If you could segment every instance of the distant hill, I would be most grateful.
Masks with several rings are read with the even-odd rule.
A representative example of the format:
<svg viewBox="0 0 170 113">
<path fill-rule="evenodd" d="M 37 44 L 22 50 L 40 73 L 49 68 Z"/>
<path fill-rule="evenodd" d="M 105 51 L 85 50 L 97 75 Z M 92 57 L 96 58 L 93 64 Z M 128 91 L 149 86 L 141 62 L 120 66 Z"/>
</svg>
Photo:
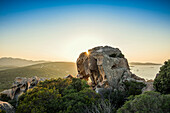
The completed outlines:
<svg viewBox="0 0 170 113">
<path fill-rule="evenodd" d="M 46 61 L 35 61 L 23 59 L 17 58 L 6 57 L 2 57 L 1 59 L 0 57 L 0 70 L 3 70 L 13 68 L 27 66 L 36 64 L 41 63 L 48 62 Z"/>
<path fill-rule="evenodd" d="M 0 71 L 3 70 L 15 68 L 17 68 L 17 66 L 0 66 Z"/>
<path fill-rule="evenodd" d="M 47 62 L 49 63 L 45 63 L 37 64 L 29 66 L 21 67 L 10 69 L 0 71 L 0 91 L 7 89 L 11 87 L 12 83 L 16 77 L 31 77 L 36 76 L 40 77 L 53 78 L 63 77 L 69 74 L 76 75 L 77 75 L 77 73 L 76 64 L 72 62 Z"/>
<path fill-rule="evenodd" d="M 148 62 L 146 63 L 134 62 L 128 63 L 131 65 L 161 65 L 163 64 L 153 63 Z"/>
</svg>

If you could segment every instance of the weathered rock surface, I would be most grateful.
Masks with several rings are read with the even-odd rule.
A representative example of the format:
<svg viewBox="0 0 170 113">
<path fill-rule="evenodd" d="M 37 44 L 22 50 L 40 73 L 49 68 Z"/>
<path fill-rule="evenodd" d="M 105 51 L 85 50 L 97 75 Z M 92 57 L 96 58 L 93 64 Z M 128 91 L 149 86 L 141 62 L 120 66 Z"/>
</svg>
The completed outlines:
<svg viewBox="0 0 170 113">
<path fill-rule="evenodd" d="M 146 91 L 154 91 L 153 85 L 153 81 L 149 81 L 145 82 L 146 85 L 147 86 L 142 89 L 142 93 L 144 93 Z"/>
<path fill-rule="evenodd" d="M 139 82 L 144 82 L 145 80 L 131 73 L 130 70 L 127 59 L 124 56 L 118 48 L 114 48 L 107 46 L 100 46 L 92 49 L 88 50 L 88 53 L 84 52 L 80 54 L 79 58 L 77 60 L 77 67 L 78 73 L 77 77 L 79 78 L 88 80 L 90 78 L 92 82 L 91 85 L 94 89 L 99 88 L 109 88 L 121 90 L 125 90 L 125 87 L 123 83 L 125 81 L 129 81 L 131 80 Z"/>
<path fill-rule="evenodd" d="M 27 91 L 27 90 L 36 86 L 38 82 L 43 81 L 46 79 L 44 78 L 39 78 L 35 76 L 35 77 L 28 78 L 22 77 L 16 77 L 16 78 L 12 86 L 12 89 L 5 90 L 2 92 L 1 93 L 1 94 L 5 94 L 12 99 L 18 100 L 18 96 L 19 96 L 23 93 Z"/>
<path fill-rule="evenodd" d="M 4 110 L 6 113 L 15 113 L 14 107 L 10 104 L 7 102 L 0 101 L 0 109 Z"/>
</svg>

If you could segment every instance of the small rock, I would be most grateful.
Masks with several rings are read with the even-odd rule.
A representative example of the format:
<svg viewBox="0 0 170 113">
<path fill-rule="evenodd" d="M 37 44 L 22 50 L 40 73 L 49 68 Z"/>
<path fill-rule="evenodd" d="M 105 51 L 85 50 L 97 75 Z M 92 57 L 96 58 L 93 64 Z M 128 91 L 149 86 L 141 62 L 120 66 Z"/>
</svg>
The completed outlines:
<svg viewBox="0 0 170 113">
<path fill-rule="evenodd" d="M 6 113 L 15 113 L 15 110 L 13 106 L 7 102 L 0 101 L 0 109 L 4 110 Z"/>
</svg>

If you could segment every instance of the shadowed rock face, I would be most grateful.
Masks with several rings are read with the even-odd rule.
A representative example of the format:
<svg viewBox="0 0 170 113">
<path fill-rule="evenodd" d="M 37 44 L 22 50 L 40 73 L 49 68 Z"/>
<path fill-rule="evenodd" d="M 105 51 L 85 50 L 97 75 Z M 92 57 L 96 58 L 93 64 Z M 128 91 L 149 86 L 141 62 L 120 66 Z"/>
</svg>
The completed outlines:
<svg viewBox="0 0 170 113">
<path fill-rule="evenodd" d="M 79 78 L 88 80 L 90 78 L 92 82 L 91 85 L 94 89 L 99 88 L 110 88 L 122 90 L 126 90 L 125 89 L 123 82 L 127 80 L 128 81 L 132 80 L 136 81 L 140 81 L 141 82 L 145 80 L 131 73 L 129 67 L 127 59 L 124 56 L 118 48 L 114 48 L 107 46 L 100 46 L 98 47 L 93 48 L 89 50 L 88 49 L 88 53 L 84 52 L 80 54 L 79 58 L 77 60 L 77 67 L 78 73 L 77 77 Z"/>
</svg>

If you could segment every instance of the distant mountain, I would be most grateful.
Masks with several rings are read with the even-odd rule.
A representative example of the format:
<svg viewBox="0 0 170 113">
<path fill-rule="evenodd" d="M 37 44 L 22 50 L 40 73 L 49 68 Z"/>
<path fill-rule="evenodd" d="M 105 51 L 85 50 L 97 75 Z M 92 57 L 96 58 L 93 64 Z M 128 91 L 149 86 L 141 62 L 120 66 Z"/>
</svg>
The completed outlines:
<svg viewBox="0 0 170 113">
<path fill-rule="evenodd" d="M 31 66 L 19 67 L 11 69 L 8 69 L 0 71 L 0 91 L 10 88 L 10 87 L 12 83 L 16 77 L 31 77 L 35 76 L 49 78 L 54 78 L 63 77 L 69 74 L 76 75 L 77 75 L 77 73 L 76 64 L 72 62 L 47 62 L 49 63 L 44 63 L 32 65 Z"/>
<path fill-rule="evenodd" d="M 153 63 L 148 62 L 146 63 L 136 62 L 132 62 L 128 64 L 133 65 L 161 65 L 163 64 Z"/>
<path fill-rule="evenodd" d="M 47 62 L 48 61 L 35 61 L 23 59 L 17 58 L 6 57 L 2 57 L 1 59 L 0 57 L 0 70 L 2 70 L 12 68 L 25 66 L 34 65 L 35 64 Z"/>
</svg>

